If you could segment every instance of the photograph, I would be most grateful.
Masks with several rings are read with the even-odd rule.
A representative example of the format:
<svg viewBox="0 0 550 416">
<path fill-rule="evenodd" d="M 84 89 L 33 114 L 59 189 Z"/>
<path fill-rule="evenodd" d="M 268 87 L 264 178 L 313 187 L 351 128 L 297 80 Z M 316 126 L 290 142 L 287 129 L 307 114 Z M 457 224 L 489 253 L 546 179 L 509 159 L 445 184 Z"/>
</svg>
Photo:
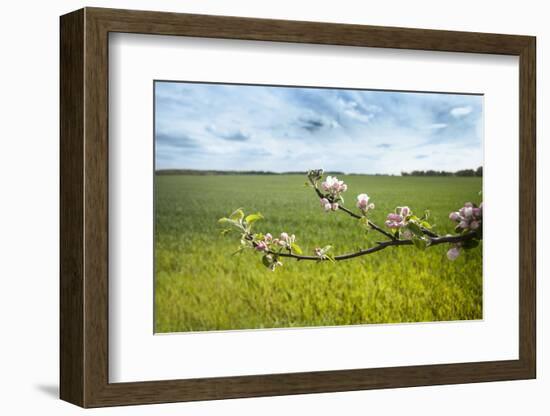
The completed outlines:
<svg viewBox="0 0 550 416">
<path fill-rule="evenodd" d="M 300 86 L 261 85 L 155 80 L 154 85 L 154 281 L 154 333 L 271 329 L 474 320 L 483 320 L 482 204 L 483 152 L 483 94 L 377 90 Z"/>
</svg>

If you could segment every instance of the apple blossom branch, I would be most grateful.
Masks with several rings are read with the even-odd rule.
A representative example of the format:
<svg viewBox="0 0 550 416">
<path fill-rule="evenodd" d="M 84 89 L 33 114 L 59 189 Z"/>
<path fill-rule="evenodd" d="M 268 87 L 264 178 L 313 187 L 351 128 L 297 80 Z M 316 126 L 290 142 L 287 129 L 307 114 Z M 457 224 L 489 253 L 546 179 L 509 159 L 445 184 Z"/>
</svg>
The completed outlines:
<svg viewBox="0 0 550 416">
<path fill-rule="evenodd" d="M 389 230 L 383 229 L 368 218 L 369 212 L 375 208 L 368 195 L 364 193 L 357 195 L 356 207 L 360 210 L 359 215 L 344 206 L 343 193 L 347 191 L 347 184 L 335 177 L 327 176 L 323 182 L 323 171 L 319 169 L 307 171 L 308 181 L 305 185 L 313 187 L 325 212 L 340 210 L 388 238 L 388 241 L 376 242 L 375 246 L 350 253 L 333 256 L 331 252 L 332 246 L 328 245 L 314 249 L 314 255 L 303 255 L 301 248 L 297 245 L 295 234 L 289 235 L 283 231 L 277 239 L 270 234 L 252 233 L 252 228 L 255 222 L 263 218 L 259 213 L 246 216 L 241 208 L 236 210 L 228 217 L 219 219 L 220 223 L 230 224 L 241 233 L 241 244 L 236 253 L 248 248 L 252 249 L 263 254 L 262 261 L 265 266 L 272 270 L 282 265 L 281 258 L 293 258 L 297 260 L 332 261 L 341 261 L 374 253 L 393 246 L 413 245 L 417 248 L 423 250 L 429 247 L 444 244 L 451 244 L 446 256 L 451 260 L 455 260 L 463 249 L 471 249 L 478 246 L 482 238 L 482 221 L 483 203 L 478 206 L 470 202 L 465 203 L 458 211 L 450 213 L 449 219 L 456 223 L 455 231 L 459 234 L 442 236 L 434 232 L 429 221 L 429 210 L 421 217 L 416 216 L 408 206 L 397 207 L 394 212 L 389 213 L 384 224 Z M 232 228 L 222 230 L 223 235 L 230 232 Z"/>
<path fill-rule="evenodd" d="M 374 253 L 380 251 L 389 247 L 409 245 L 415 245 L 412 239 L 400 239 L 376 243 L 377 245 L 368 249 L 363 249 L 353 252 L 331 257 L 335 261 L 339 261 L 346 260 Z M 429 238 L 428 246 L 434 246 L 447 243 L 463 243 L 476 238 L 477 233 L 474 231 L 468 233 L 459 235 L 449 236 L 434 238 Z M 269 254 L 276 255 L 281 257 L 292 258 L 299 260 L 328 261 L 332 259 L 324 258 L 320 259 L 319 256 L 310 256 L 298 255 L 291 252 L 282 252 L 280 253 L 268 251 Z"/>
</svg>

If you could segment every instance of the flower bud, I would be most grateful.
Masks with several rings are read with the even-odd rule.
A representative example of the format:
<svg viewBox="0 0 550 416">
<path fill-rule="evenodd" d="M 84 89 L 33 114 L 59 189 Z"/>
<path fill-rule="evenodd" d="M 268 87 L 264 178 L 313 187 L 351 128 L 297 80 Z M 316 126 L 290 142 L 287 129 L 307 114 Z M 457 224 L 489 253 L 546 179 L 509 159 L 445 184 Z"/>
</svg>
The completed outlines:
<svg viewBox="0 0 550 416">
<path fill-rule="evenodd" d="M 447 251 L 447 258 L 452 261 L 456 260 L 460 253 L 460 249 L 457 247 L 453 247 Z"/>
<path fill-rule="evenodd" d="M 268 246 L 267 245 L 264 241 L 261 241 L 256 244 L 255 249 L 258 251 L 266 251 L 268 250 Z"/>
<path fill-rule="evenodd" d="M 412 232 L 410 230 L 406 229 L 402 232 L 402 236 L 407 239 L 411 239 L 413 236 Z"/>
<path fill-rule="evenodd" d="M 452 212 L 449 214 L 449 218 L 453 221 L 457 221 L 456 222 L 460 220 L 460 216 L 458 212 Z"/>
<path fill-rule="evenodd" d="M 337 203 L 333 203 L 331 207 L 331 208 L 333 211 L 337 211 L 339 206 L 339 204 Z"/>
<path fill-rule="evenodd" d="M 359 194 L 357 197 L 357 207 L 362 210 L 366 210 L 368 207 L 369 198 L 367 194 Z"/>
<path fill-rule="evenodd" d="M 401 207 L 400 212 L 400 214 L 403 218 L 407 217 L 410 213 L 410 208 L 406 206 L 405 207 Z"/>
</svg>

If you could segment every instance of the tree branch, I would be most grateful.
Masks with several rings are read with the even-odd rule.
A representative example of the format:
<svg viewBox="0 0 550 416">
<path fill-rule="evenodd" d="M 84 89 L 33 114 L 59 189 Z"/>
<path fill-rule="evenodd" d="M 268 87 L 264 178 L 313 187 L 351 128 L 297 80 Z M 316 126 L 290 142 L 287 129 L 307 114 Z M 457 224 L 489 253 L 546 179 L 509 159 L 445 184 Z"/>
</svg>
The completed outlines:
<svg viewBox="0 0 550 416">
<path fill-rule="evenodd" d="M 394 235 L 378 226 L 370 220 L 367 220 L 369 226 L 373 229 L 387 237 L 392 240 L 398 240 Z M 346 213 L 352 217 L 357 219 L 361 219 L 363 217 L 359 215 L 341 205 L 338 205 L 338 209 Z M 325 198 L 331 202 L 334 202 L 330 196 L 324 194 L 318 189 L 316 185 L 313 185 L 313 187 L 320 199 L 321 198 Z"/>
<path fill-rule="evenodd" d="M 359 251 L 344 254 L 332 257 L 336 261 L 340 261 L 371 254 L 393 246 L 414 245 L 413 241 L 409 239 L 403 240 L 395 240 L 382 242 L 378 242 L 377 246 L 367 249 L 357 250 Z M 446 243 L 455 243 L 464 242 L 475 238 L 477 234 L 474 230 L 464 234 L 433 238 L 428 238 L 429 243 L 428 247 Z M 328 261 L 328 258 L 321 258 L 317 256 L 307 256 L 281 252 L 280 253 L 269 251 L 268 254 L 281 257 L 293 258 L 297 260 L 324 261 Z"/>
</svg>

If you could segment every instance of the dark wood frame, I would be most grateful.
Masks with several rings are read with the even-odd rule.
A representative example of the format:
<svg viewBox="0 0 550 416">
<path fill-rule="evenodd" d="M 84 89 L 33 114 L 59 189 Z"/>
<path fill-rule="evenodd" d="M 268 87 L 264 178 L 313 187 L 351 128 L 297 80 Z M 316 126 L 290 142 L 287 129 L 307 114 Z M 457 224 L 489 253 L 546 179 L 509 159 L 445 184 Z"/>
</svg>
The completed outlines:
<svg viewBox="0 0 550 416">
<path fill-rule="evenodd" d="M 83 407 L 90 407 L 343 391 L 536 378 L 536 319 L 535 315 L 536 213 L 535 83 L 536 41 L 534 37 L 524 36 L 336 24 L 92 8 L 85 8 L 63 16 L 60 20 L 61 37 L 60 52 L 61 80 L 60 103 L 61 159 L 60 326 L 60 395 L 62 399 Z M 109 32 L 118 32 L 304 43 L 512 55 L 519 56 L 520 74 L 520 144 L 520 192 L 519 339 L 519 360 L 330 371 L 127 383 L 109 383 L 108 374 L 108 38 Z"/>
</svg>

